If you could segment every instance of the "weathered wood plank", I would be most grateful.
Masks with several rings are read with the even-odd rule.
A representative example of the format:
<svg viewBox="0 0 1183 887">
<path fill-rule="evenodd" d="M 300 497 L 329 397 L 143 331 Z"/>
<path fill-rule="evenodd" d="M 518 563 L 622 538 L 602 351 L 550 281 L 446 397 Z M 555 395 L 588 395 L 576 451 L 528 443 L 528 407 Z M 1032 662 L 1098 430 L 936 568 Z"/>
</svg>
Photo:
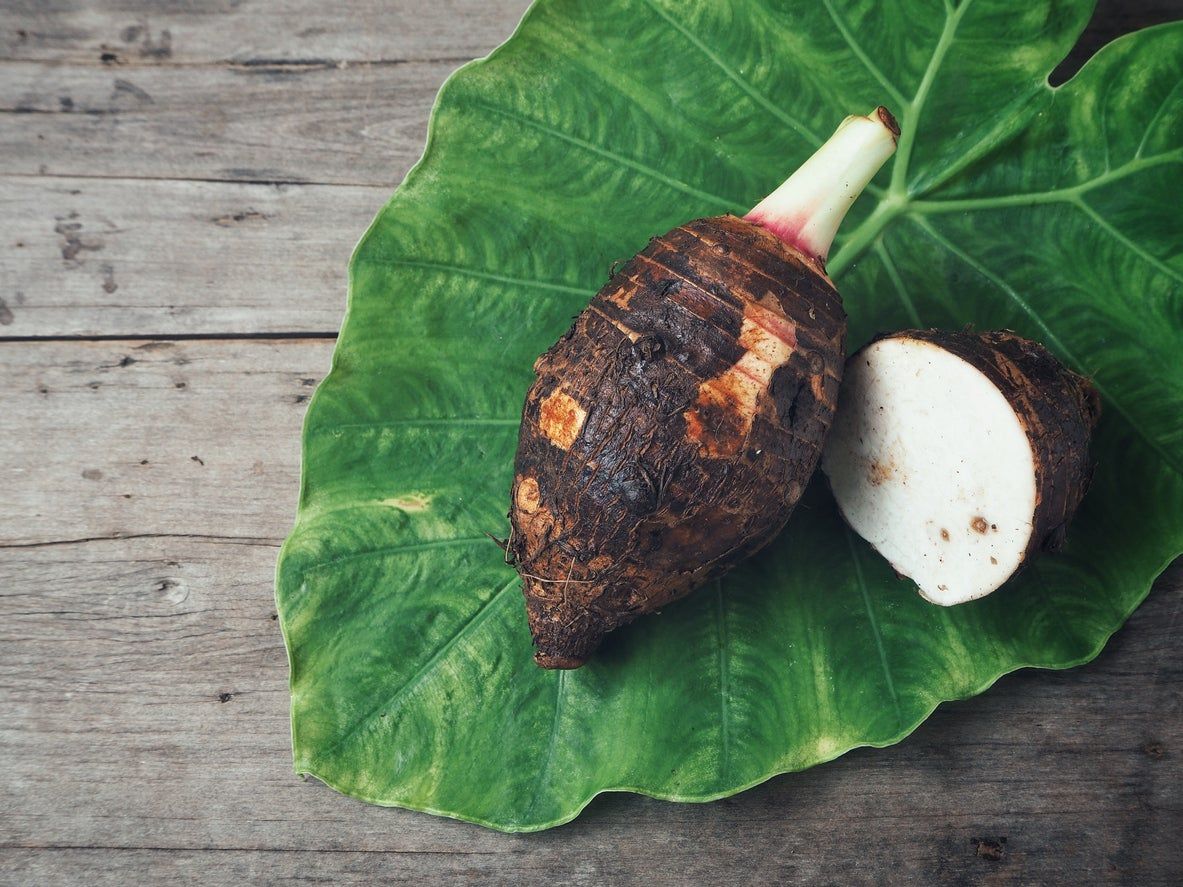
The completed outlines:
<svg viewBox="0 0 1183 887">
<path fill-rule="evenodd" d="M 597 800 L 578 822 L 555 832 L 514 838 L 423 815 L 368 807 L 290 774 L 285 657 L 273 610 L 272 574 L 278 543 L 290 522 L 298 475 L 298 427 L 306 394 L 326 367 L 328 341 L 142 343 L 10 343 L 0 346 L 0 449 L 6 456 L 0 514 L 0 792 L 0 872 L 15 882 L 157 880 L 184 872 L 212 883 L 316 876 L 340 881 L 431 876 L 528 883 L 569 879 L 577 882 L 796 881 L 1063 882 L 1165 883 L 1183 862 L 1179 841 L 1183 665 L 1175 654 L 1177 617 L 1183 595 L 1183 564 L 1176 567 L 1095 664 L 1069 672 L 1015 674 L 978 699 L 945 706 L 908 741 L 889 750 L 864 750 L 714 805 L 675 805 L 620 795 Z M 1005 838 L 1001 860 L 980 857 L 977 840 Z"/>
<path fill-rule="evenodd" d="M 229 884 L 307 881 L 340 884 L 415 883 L 680 885 L 721 883 L 784 884 L 1097 884 L 1176 885 L 1181 858 L 1177 848 L 1159 846 L 1151 860 L 1104 852 L 1125 829 L 1123 820 L 1098 828 L 1098 813 L 1045 809 L 1046 815 L 1009 813 L 1004 821 L 1010 832 L 1001 859 L 991 860 L 988 834 L 968 817 L 942 818 L 939 805 L 918 799 L 912 804 L 915 814 L 937 813 L 934 821 L 920 822 L 890 815 L 863 817 L 863 807 L 823 819 L 804 805 L 760 787 L 732 802 L 708 805 L 694 821 L 664 821 L 663 814 L 677 808 L 638 799 L 615 799 L 589 815 L 598 820 L 542 835 L 496 839 L 496 847 L 470 843 L 469 831 L 454 835 L 451 851 L 240 851 L 90 849 L 0 850 L 0 869 L 21 883 L 83 883 L 101 885 L 184 882 Z M 738 819 L 735 809 L 762 795 L 752 810 L 771 812 L 783 804 L 785 820 Z M 845 782 L 836 778 L 818 792 L 825 797 L 841 795 Z M 618 829 L 607 829 L 603 820 L 633 813 Z M 1061 762 L 1064 769 L 1087 766 L 1089 761 Z M 1163 837 L 1176 846 L 1169 833 L 1158 831 L 1149 839 Z M 392 820 L 403 818 L 393 811 L 376 811 Z M 843 760 L 827 768 L 834 774 L 846 765 Z M 999 824 L 986 815 L 978 823 Z M 782 782 L 807 781 L 809 774 Z"/>
<path fill-rule="evenodd" d="M 114 535 L 191 533 L 281 539 L 291 526 L 296 502 L 301 420 L 307 401 L 329 364 L 332 340 L 285 340 L 277 341 L 0 343 L 0 445 L 3 494 L 0 498 L 0 543 L 30 543 Z"/>
<path fill-rule="evenodd" d="M 348 259 L 355 242 L 390 194 L 386 188 L 241 185 L 199 182 L 12 178 L 0 181 L 0 339 L 15 336 L 108 335 L 150 335 L 305 332 L 332 333 L 339 327 L 345 304 Z"/>
<path fill-rule="evenodd" d="M 463 60 L 483 54 L 507 37 L 527 6 L 527 0 L 344 0 L 329 3 L 307 0 L 248 2 L 241 0 L 188 0 L 182 4 L 165 0 L 8 0 L 3 4 L 2 53 L 7 58 L 95 63 L 107 57 L 113 65 L 131 66 L 263 59 L 296 60 L 370 61 L 445 58 Z"/>
<path fill-rule="evenodd" d="M 462 62 L 452 61 L 380 65 L 218 66 L 125 68 L 97 65 L 0 63 L 0 82 L 5 84 L 0 103 L 0 174 L 274 181 L 380 185 L 390 191 L 422 152 L 431 104 L 443 80 Z"/>
<path fill-rule="evenodd" d="M 392 884 L 534 884 L 546 881 L 545 876 L 523 860 L 512 866 L 503 865 L 509 854 L 449 853 L 294 852 L 70 849 L 66 850 L 0 850 L 0 878 L 5 884 L 42 885 L 86 884 L 90 887 L 126 887 L 130 884 L 198 884 L 257 885 L 309 883 L 353 885 Z M 574 885 L 596 884 L 589 872 L 565 882 Z M 656 880 L 647 883 L 662 884 L 670 881 Z M 516 876 L 526 867 L 525 877 Z M 593 862 L 590 871 L 600 868 Z"/>
</svg>

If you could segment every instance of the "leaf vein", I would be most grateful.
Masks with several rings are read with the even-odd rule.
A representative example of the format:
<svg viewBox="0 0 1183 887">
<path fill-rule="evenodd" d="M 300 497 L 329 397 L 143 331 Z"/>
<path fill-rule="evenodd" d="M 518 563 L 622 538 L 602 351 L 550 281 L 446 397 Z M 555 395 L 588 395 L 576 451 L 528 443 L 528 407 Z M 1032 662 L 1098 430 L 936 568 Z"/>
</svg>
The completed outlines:
<svg viewBox="0 0 1183 887">
<path fill-rule="evenodd" d="M 843 18 L 839 16 L 832 4 L 832 0 L 823 0 L 824 6 L 846 44 L 874 79 L 888 92 L 891 97 L 901 108 L 909 105 L 908 101 L 900 91 L 895 87 L 875 64 L 854 37 L 848 25 Z"/>
<path fill-rule="evenodd" d="M 958 151 L 956 156 L 948 166 L 933 175 L 924 183 L 914 182 L 918 194 L 932 193 L 972 164 L 981 160 L 1000 145 L 994 139 L 1003 132 L 1016 129 L 1019 123 L 1026 123 L 1039 108 L 1039 104 L 1031 100 L 1049 91 L 1045 84 L 1039 84 L 1033 91 L 1022 94 L 997 113 L 995 123 L 968 148 Z"/>
<path fill-rule="evenodd" d="M 1165 112 L 1171 100 L 1183 85 L 1183 77 L 1174 84 L 1174 85 L 1160 104 L 1155 113 L 1152 117 L 1145 130 L 1134 155 L 1134 159 L 1139 159 L 1145 147 L 1152 132 Z"/>
<path fill-rule="evenodd" d="M 527 821 L 531 817 L 542 795 L 552 764 L 558 736 L 563 703 L 563 698 L 568 670 L 562 668 L 557 676 L 553 718 L 545 756 L 536 781 L 531 800 L 524 817 Z"/>
<path fill-rule="evenodd" d="M 892 257 L 889 252 L 882 238 L 878 238 L 874 247 L 878 253 L 904 307 L 912 324 L 917 328 L 923 325 L 913 301 L 908 293 Z"/>
<path fill-rule="evenodd" d="M 334 753 L 361 731 L 363 727 L 373 723 L 384 709 L 391 709 L 420 687 L 431 675 L 435 674 L 444 657 L 465 637 L 483 622 L 493 610 L 494 606 L 515 583 L 519 579 L 516 575 L 502 586 L 442 645 L 398 688 L 371 709 L 325 749 L 317 753 L 316 757 L 321 760 Z"/>
<path fill-rule="evenodd" d="M 1100 99 L 1101 108 L 1099 125 L 1101 142 L 1104 150 L 1104 165 L 1106 173 L 1111 171 L 1111 151 L 1108 127 L 1109 97 L 1117 78 L 1109 78 L 1105 84 Z"/>
<path fill-rule="evenodd" d="M 648 7 L 696 48 L 731 81 L 750 98 L 815 147 L 822 143 L 822 139 L 814 133 L 803 123 L 790 115 L 757 90 L 728 65 L 697 36 L 663 9 L 658 6 L 651 0 L 642 0 Z"/>
<path fill-rule="evenodd" d="M 422 417 L 376 421 L 337 423 L 308 428 L 310 433 L 331 432 L 341 430 L 394 428 L 398 427 L 467 426 L 516 426 L 520 424 L 520 418 L 479 417 Z"/>
<path fill-rule="evenodd" d="M 843 529 L 854 567 L 857 583 L 860 590 L 868 620 L 875 643 L 888 692 L 892 700 L 897 718 L 897 729 L 904 729 L 905 722 L 883 642 L 877 618 L 874 613 L 858 553 L 849 527 L 844 525 Z"/>
<path fill-rule="evenodd" d="M 390 260 L 376 259 L 375 263 L 391 267 L 404 267 L 448 273 L 454 273 L 483 280 L 586 296 L 590 298 L 594 291 L 584 287 L 568 284 L 502 275 L 454 264 L 402 259 Z"/>
<path fill-rule="evenodd" d="M 1183 148 L 1130 161 L 1107 172 L 1071 186 L 1035 192 L 999 195 L 988 197 L 928 201 L 916 200 L 910 202 L 908 210 L 924 214 L 1027 206 L 1048 203 L 1063 202 L 1082 195 L 1099 187 L 1125 178 L 1143 170 L 1183 160 Z"/>
<path fill-rule="evenodd" d="M 1082 198 L 1070 202 L 1085 214 L 1100 228 L 1136 255 L 1161 272 L 1179 282 L 1183 284 L 1183 274 L 1166 263 L 1161 259 L 1148 251 L 1142 246 L 1124 234 L 1086 202 Z"/>
<path fill-rule="evenodd" d="M 482 103 L 474 103 L 475 106 L 504 117 L 599 156 L 620 166 L 637 172 L 663 184 L 704 201 L 712 203 L 730 212 L 742 212 L 737 202 L 722 197 L 696 188 L 643 163 L 529 117 L 509 110 Z"/>
<path fill-rule="evenodd" d="M 483 543 L 488 541 L 488 537 L 482 536 L 475 537 L 453 537 L 437 540 L 432 540 L 416 543 L 365 550 L 324 561 L 317 562 L 303 567 L 305 573 L 326 568 L 355 560 L 428 550 L 435 548 L 450 547 L 468 544 Z"/>
<path fill-rule="evenodd" d="M 972 4 L 972 0 L 967 0 L 953 12 L 946 8 L 946 18 L 942 32 L 913 98 L 903 124 L 889 191 L 902 195 L 907 192 L 907 179 L 912 151 L 923 109 L 934 81 L 948 50 L 954 42 L 957 29 L 962 19 Z"/>
</svg>

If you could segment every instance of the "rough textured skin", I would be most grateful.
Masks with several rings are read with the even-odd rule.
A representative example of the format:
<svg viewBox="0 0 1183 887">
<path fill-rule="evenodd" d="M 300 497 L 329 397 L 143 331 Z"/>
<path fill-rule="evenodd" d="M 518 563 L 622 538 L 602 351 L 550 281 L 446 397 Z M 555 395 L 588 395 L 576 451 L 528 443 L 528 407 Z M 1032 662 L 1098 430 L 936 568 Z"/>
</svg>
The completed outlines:
<svg viewBox="0 0 1183 887">
<path fill-rule="evenodd" d="M 1101 413 L 1100 398 L 1089 380 L 1067 369 L 1041 345 L 1009 331 L 976 333 L 968 331 L 908 330 L 877 337 L 876 341 L 886 338 L 914 339 L 933 343 L 966 361 L 992 381 L 1009 401 L 1026 432 L 1032 448 L 1036 470 L 1036 504 L 1031 537 L 1022 564 L 1043 550 L 1056 551 L 1064 544 L 1066 528 L 1088 488 L 1093 468 L 1088 456 L 1089 439 Z"/>
<path fill-rule="evenodd" d="M 816 464 L 834 413 L 843 363 L 846 318 L 834 286 L 807 258 L 758 225 L 730 216 L 695 220 L 653 240 L 606 284 L 565 335 L 534 364 L 537 377 L 526 398 L 515 467 L 508 552 L 520 573 L 539 665 L 571 669 L 584 663 L 607 632 L 689 593 L 760 549 L 782 529 Z"/>
</svg>

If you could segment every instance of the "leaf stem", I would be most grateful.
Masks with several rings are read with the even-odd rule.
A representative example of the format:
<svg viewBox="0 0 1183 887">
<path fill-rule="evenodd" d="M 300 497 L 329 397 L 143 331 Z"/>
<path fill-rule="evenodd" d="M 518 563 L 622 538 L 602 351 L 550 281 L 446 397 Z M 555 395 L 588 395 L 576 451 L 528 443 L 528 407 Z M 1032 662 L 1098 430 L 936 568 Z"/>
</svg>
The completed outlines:
<svg viewBox="0 0 1183 887">
<path fill-rule="evenodd" d="M 889 111 L 881 106 L 868 115 L 847 117 L 827 142 L 781 185 L 747 214 L 746 219 L 766 227 L 787 243 L 799 249 L 823 267 L 837 229 L 853 203 L 894 150 L 899 128 Z"/>
<path fill-rule="evenodd" d="M 844 242 L 841 248 L 826 268 L 830 276 L 836 278 L 840 275 L 875 241 L 890 222 L 905 212 L 909 207 L 908 201 L 890 194 L 877 205 L 872 213 L 853 232 Z"/>
<path fill-rule="evenodd" d="M 1022 206 L 1073 201 L 1088 192 L 1126 177 L 1141 170 L 1161 165 L 1183 161 L 1183 148 L 1133 160 L 1075 185 L 1035 192 L 957 199 L 915 200 L 910 202 L 910 210 L 922 214 L 943 213 Z"/>
</svg>

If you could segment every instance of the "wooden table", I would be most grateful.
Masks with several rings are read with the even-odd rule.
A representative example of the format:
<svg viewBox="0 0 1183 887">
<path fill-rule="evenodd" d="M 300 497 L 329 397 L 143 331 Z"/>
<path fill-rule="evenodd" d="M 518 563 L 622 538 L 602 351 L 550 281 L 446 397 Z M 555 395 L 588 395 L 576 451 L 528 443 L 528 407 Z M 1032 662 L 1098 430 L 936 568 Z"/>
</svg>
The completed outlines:
<svg viewBox="0 0 1183 887">
<path fill-rule="evenodd" d="M 510 836 L 418 813 L 369 807 L 291 774 L 286 663 L 274 609 L 272 579 L 276 551 L 295 514 L 301 418 L 310 394 L 327 369 L 342 309 L 349 249 L 422 148 L 429 104 L 447 73 L 508 36 L 524 0 L 176 0 L 3 0 L 0 4 L 0 120 L 0 743 L 0 880 L 13 884 L 291 881 L 575 883 L 826 882 L 1179 883 L 1183 866 L 1180 778 L 1183 774 L 1182 668 L 1175 651 L 1183 572 L 1177 563 L 1095 663 L 1067 673 L 1015 673 L 978 699 L 944 706 L 904 744 L 862 752 L 710 805 L 675 805 L 624 795 L 600 797 L 575 824 L 533 836 Z M 1131 26 L 1183 15 L 1179 0 L 1107 6 L 1086 47 Z"/>
</svg>

